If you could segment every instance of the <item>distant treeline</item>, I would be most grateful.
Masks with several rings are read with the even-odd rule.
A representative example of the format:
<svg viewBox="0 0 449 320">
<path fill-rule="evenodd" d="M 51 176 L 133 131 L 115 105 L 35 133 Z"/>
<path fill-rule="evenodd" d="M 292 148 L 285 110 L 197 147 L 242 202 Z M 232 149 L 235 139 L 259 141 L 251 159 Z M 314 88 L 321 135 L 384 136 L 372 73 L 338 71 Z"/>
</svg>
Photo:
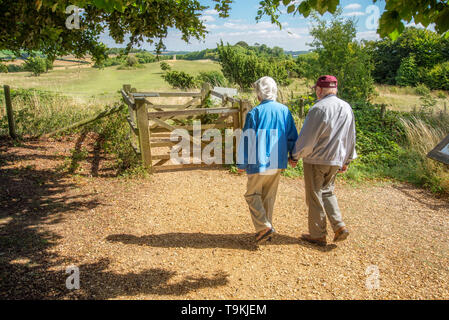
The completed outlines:
<svg viewBox="0 0 449 320">
<path fill-rule="evenodd" d="M 260 56 L 270 57 L 275 57 L 280 58 L 288 55 L 294 57 L 304 54 L 308 53 L 310 51 L 285 51 L 281 48 L 276 46 L 271 48 L 264 44 L 261 45 L 257 43 L 252 46 L 248 45 L 245 41 L 240 41 L 233 46 L 239 46 L 246 49 L 250 50 L 254 52 Z M 214 61 L 218 61 L 219 59 L 218 49 L 216 48 L 214 49 L 207 49 L 200 51 L 191 52 L 183 54 L 179 53 L 176 55 L 177 59 L 190 60 L 196 60 L 209 59 Z"/>
</svg>

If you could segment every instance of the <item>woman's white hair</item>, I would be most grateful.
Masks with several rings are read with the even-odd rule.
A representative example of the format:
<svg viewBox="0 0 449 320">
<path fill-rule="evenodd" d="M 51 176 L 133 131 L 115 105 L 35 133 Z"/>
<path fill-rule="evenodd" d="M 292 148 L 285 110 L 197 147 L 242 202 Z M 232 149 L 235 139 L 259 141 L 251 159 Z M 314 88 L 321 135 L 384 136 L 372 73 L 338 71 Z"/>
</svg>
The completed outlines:
<svg viewBox="0 0 449 320">
<path fill-rule="evenodd" d="M 261 101 L 266 100 L 276 100 L 277 96 L 277 85 L 274 79 L 270 77 L 266 76 L 265 76 L 256 81 L 253 85 L 253 86 L 256 91 L 257 95 Z"/>
</svg>

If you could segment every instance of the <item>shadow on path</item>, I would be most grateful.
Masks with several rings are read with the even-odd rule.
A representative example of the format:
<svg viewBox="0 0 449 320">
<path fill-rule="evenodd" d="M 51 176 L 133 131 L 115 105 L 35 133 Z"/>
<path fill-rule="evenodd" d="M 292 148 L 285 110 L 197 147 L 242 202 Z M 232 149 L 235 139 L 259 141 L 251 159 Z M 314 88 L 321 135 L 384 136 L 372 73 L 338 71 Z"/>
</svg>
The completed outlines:
<svg viewBox="0 0 449 320">
<path fill-rule="evenodd" d="M 164 233 L 166 234 L 148 235 L 140 237 L 128 234 L 119 234 L 107 236 L 106 240 L 113 242 L 120 242 L 126 244 L 140 245 L 153 247 L 176 248 L 196 248 L 200 249 L 213 248 L 238 249 L 252 251 L 256 251 L 258 248 L 254 241 L 254 233 L 232 234 L 216 234 L 194 233 Z M 313 245 L 294 237 L 280 234 L 275 234 L 272 241 L 266 242 L 262 245 L 303 245 L 321 251 L 330 251 L 338 246 L 332 244 L 322 247 Z"/>
</svg>

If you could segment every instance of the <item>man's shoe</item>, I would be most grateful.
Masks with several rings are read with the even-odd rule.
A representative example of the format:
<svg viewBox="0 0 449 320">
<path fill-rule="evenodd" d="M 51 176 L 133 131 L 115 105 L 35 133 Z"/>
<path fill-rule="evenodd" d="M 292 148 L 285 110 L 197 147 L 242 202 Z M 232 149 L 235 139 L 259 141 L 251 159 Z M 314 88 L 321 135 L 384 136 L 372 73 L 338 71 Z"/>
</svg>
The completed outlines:
<svg viewBox="0 0 449 320">
<path fill-rule="evenodd" d="M 256 238 L 256 244 L 260 244 L 266 241 L 270 238 L 271 238 L 272 234 L 275 232 L 274 228 L 269 228 L 266 230 L 264 230 L 258 233 L 257 232 L 255 236 Z"/>
<path fill-rule="evenodd" d="M 334 239 L 333 240 L 334 242 L 346 240 L 345 239 L 348 237 L 349 233 L 346 227 L 340 227 L 335 233 Z"/>
<path fill-rule="evenodd" d="M 327 243 L 326 238 L 325 236 L 321 238 L 312 238 L 310 234 L 302 234 L 300 239 L 304 240 L 311 243 L 316 244 L 320 246 L 326 246 Z"/>
</svg>

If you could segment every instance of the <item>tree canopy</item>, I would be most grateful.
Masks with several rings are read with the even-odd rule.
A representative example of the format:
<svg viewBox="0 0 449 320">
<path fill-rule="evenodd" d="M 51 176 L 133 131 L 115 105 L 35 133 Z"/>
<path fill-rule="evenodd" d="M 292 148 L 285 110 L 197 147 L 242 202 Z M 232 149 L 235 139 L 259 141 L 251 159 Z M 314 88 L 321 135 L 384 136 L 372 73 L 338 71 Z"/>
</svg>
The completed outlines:
<svg viewBox="0 0 449 320">
<path fill-rule="evenodd" d="M 106 47 L 100 42 L 100 35 L 107 30 L 116 43 L 127 43 L 128 49 L 144 41 L 157 44 L 157 51 L 164 49 L 163 39 L 166 38 L 169 28 L 178 29 L 181 33 L 181 38 L 188 42 L 191 38 L 203 39 L 208 31 L 200 15 L 209 7 L 198 0 L 35 0 L 0 0 L 0 50 L 11 50 L 15 52 L 25 51 L 40 51 L 51 58 L 57 55 L 71 54 L 82 56 L 87 53 L 91 54 L 96 61 L 105 57 Z M 386 6 L 380 19 L 378 32 L 381 37 L 389 36 L 394 39 L 404 30 L 403 21 L 420 23 L 426 26 L 434 22 L 436 31 L 449 37 L 449 9 L 448 0 L 385 0 Z M 300 14 L 306 17 L 314 10 L 322 14 L 326 12 L 335 13 L 340 4 L 340 0 L 305 0 L 300 2 L 292 0 L 260 0 L 256 21 L 265 16 L 270 17 L 272 22 L 282 27 L 279 21 L 282 6 L 286 8 L 288 14 Z M 68 29 L 65 24 L 71 13 L 65 10 L 71 5 L 84 9 L 80 16 L 80 29 Z M 209 0 L 209 4 L 216 9 L 220 17 L 227 17 L 234 0 Z"/>
<path fill-rule="evenodd" d="M 448 0 L 385 0 L 385 10 L 381 16 L 379 23 L 378 33 L 382 38 L 388 36 L 394 40 L 401 34 L 405 27 L 403 21 L 409 22 L 413 21 L 417 24 L 421 23 L 425 27 L 429 26 L 431 23 L 435 23 L 435 28 L 438 33 L 443 34 L 449 30 L 449 7 Z M 281 27 L 279 20 L 281 12 L 280 7 L 285 6 L 288 14 L 300 14 L 307 18 L 314 9 L 322 15 L 327 12 L 334 14 L 340 5 L 340 0 L 305 0 L 301 1 L 289 0 L 262 0 L 258 11 L 257 20 L 259 20 L 265 15 L 271 18 L 272 23 L 275 23 Z M 373 4 L 379 1 L 373 0 Z M 449 37 L 449 33 L 446 33 L 446 37 Z"/>
<path fill-rule="evenodd" d="M 169 28 L 175 28 L 181 31 L 182 39 L 188 42 L 190 38 L 203 39 L 206 33 L 206 28 L 201 18 L 201 13 L 209 7 L 203 5 L 197 0 L 49 0 L 0 0 L 0 50 L 11 50 L 17 53 L 21 50 L 32 51 L 39 51 L 52 57 L 56 55 L 73 54 L 79 57 L 89 52 L 96 60 L 104 58 L 106 49 L 99 39 L 102 32 L 108 30 L 110 35 L 116 42 L 121 43 L 125 42 L 125 37 L 129 36 L 127 43 L 128 49 L 144 41 L 152 43 L 157 41 L 157 51 L 164 48 L 163 40 L 167 35 Z M 66 8 L 71 5 L 84 9 L 79 15 L 79 29 L 67 29 L 66 22 L 72 12 L 66 13 Z M 226 17 L 229 9 L 230 0 L 210 0 L 221 17 Z"/>
</svg>

